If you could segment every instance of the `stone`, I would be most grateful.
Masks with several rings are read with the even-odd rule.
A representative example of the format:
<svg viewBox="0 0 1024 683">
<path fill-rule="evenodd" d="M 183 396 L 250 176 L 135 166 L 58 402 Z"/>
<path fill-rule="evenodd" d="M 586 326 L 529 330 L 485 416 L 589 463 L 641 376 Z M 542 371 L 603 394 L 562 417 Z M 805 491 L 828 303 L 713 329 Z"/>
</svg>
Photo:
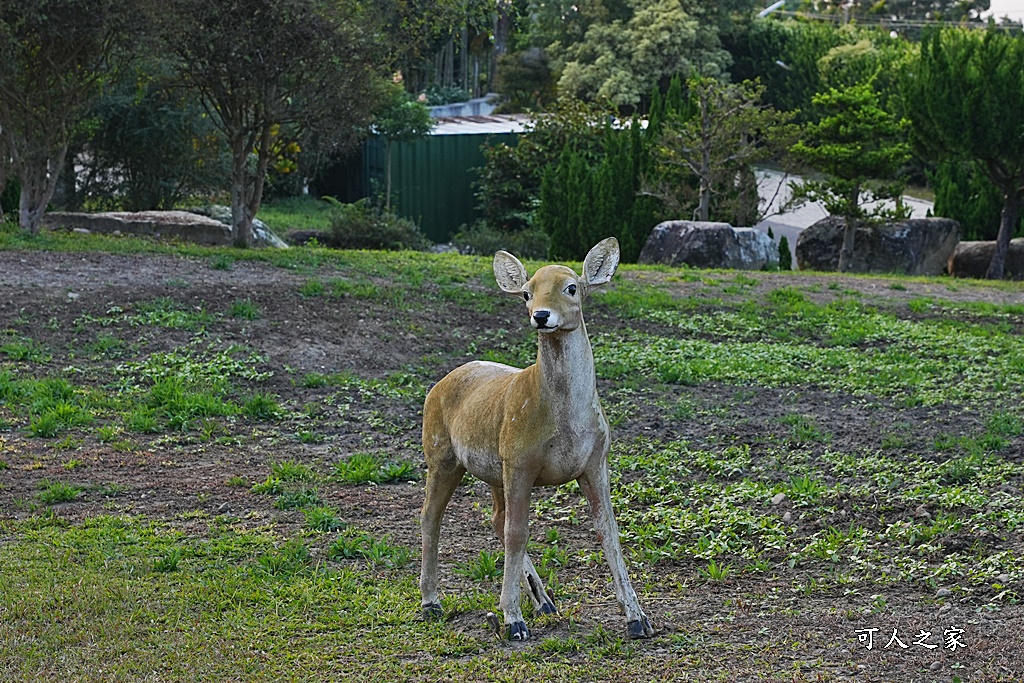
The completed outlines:
<svg viewBox="0 0 1024 683">
<path fill-rule="evenodd" d="M 771 501 L 772 505 L 776 506 L 780 505 L 788 499 L 785 493 L 779 492 L 772 497 Z"/>
<path fill-rule="evenodd" d="M 948 261 L 948 271 L 953 277 L 984 279 L 995 250 L 995 241 L 968 241 L 960 242 Z M 1004 278 L 1015 280 L 1024 280 L 1024 238 L 1015 238 L 1010 241 L 1004 268 Z"/>
<path fill-rule="evenodd" d="M 952 596 L 952 591 L 947 588 L 941 588 L 936 591 L 935 598 L 946 598 Z"/>
<path fill-rule="evenodd" d="M 254 218 L 252 225 L 254 242 L 255 246 L 259 246 L 279 248 L 289 248 L 288 244 L 280 238 L 262 221 L 258 218 Z M 213 218 L 230 228 L 232 221 L 230 207 L 215 204 L 191 209 L 189 212 Z"/>
<path fill-rule="evenodd" d="M 1004 585 L 1009 583 L 1011 579 L 1010 575 L 1006 573 L 1002 573 L 996 577 L 996 582 L 1000 584 Z"/>
<path fill-rule="evenodd" d="M 957 222 L 946 218 L 918 218 L 876 226 L 864 226 L 857 229 L 854 244 L 854 256 L 847 272 L 857 273 L 897 273 L 909 275 L 940 275 L 945 272 L 950 258 L 959 243 L 960 226 Z M 802 270 L 837 271 L 845 219 L 838 216 L 829 216 L 815 223 L 800 233 L 795 249 L 798 268 Z"/>
<path fill-rule="evenodd" d="M 231 243 L 230 226 L 212 217 L 189 211 L 144 211 L 140 212 L 103 212 L 95 213 L 49 212 L 44 215 L 43 222 L 49 228 L 70 230 L 76 232 L 85 231 L 110 234 L 128 234 L 178 240 L 210 246 L 223 246 Z M 258 246 L 269 246 L 283 248 L 288 246 L 263 224 L 258 228 L 254 220 L 254 243 Z"/>
<path fill-rule="evenodd" d="M 777 269 L 778 265 L 778 249 L 773 240 L 765 233 L 753 228 L 735 228 L 726 223 L 677 220 L 660 223 L 653 229 L 638 259 L 640 264 L 686 265 L 697 268 L 715 268 L 745 270 Z"/>
<path fill-rule="evenodd" d="M 788 524 L 792 523 L 792 515 L 790 511 L 786 511 L 782 517 L 782 519 L 783 523 Z"/>
</svg>

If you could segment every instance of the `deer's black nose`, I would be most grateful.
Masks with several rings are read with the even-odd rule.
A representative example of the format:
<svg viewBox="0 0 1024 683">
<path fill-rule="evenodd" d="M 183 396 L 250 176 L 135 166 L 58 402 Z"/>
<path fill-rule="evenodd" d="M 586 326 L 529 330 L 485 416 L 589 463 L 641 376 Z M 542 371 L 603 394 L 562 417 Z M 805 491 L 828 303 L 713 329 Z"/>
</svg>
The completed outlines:
<svg viewBox="0 0 1024 683">
<path fill-rule="evenodd" d="M 550 311 L 541 309 L 534 312 L 533 317 L 535 321 L 539 327 L 545 327 L 550 316 Z"/>
</svg>

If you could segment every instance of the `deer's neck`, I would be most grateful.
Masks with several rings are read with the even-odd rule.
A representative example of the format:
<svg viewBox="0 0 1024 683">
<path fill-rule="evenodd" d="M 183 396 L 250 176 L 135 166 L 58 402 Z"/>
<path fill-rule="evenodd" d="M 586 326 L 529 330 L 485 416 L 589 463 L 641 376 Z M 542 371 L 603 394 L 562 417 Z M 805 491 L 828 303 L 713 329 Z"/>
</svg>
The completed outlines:
<svg viewBox="0 0 1024 683">
<path fill-rule="evenodd" d="M 541 392 L 556 405 L 570 405 L 566 398 L 571 398 L 573 404 L 578 408 L 597 404 L 596 378 L 593 353 L 585 326 L 582 321 L 577 329 L 568 332 L 552 334 L 540 334 L 537 361 L 537 368 Z"/>
</svg>

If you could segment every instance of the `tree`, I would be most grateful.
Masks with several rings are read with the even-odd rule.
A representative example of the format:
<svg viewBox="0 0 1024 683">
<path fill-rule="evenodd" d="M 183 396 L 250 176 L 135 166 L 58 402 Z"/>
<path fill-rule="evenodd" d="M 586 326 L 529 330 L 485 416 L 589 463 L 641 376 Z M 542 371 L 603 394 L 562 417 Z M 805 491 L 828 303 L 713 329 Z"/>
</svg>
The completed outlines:
<svg viewBox="0 0 1024 683">
<path fill-rule="evenodd" d="M 903 135 L 908 123 L 879 107 L 878 97 L 869 81 L 842 89 L 832 88 L 815 96 L 811 102 L 826 112 L 821 120 L 806 127 L 803 138 L 790 148 L 793 155 L 824 175 L 822 180 L 807 181 L 802 185 L 792 185 L 794 204 L 809 201 L 822 201 L 828 213 L 845 218 L 843 242 L 839 257 L 838 270 L 845 273 L 853 259 L 855 235 L 858 225 L 908 217 L 910 209 L 901 203 L 903 182 L 891 180 L 911 154 Z M 895 207 L 887 206 L 886 200 L 895 200 Z M 865 205 L 869 202 L 876 202 L 872 208 Z"/>
<path fill-rule="evenodd" d="M 907 99 L 915 105 L 909 111 L 913 128 L 915 144 L 921 154 L 932 160 L 962 160 L 975 162 L 1002 195 L 1001 219 L 993 257 L 986 274 L 989 279 L 1003 278 L 1007 250 L 1017 226 L 1024 194 L 1024 97 L 1024 39 L 993 28 L 982 32 L 949 29 L 935 32 L 923 42 L 918 67 L 908 80 Z"/>
<path fill-rule="evenodd" d="M 130 211 L 170 209 L 186 198 L 219 189 L 229 172 L 223 139 L 195 97 L 183 89 L 173 87 L 174 74 L 165 60 L 158 57 L 139 61 L 116 79 L 112 79 L 87 114 L 88 123 L 82 144 L 86 152 L 79 160 L 77 194 L 88 198 L 93 205 L 117 207 Z"/>
<path fill-rule="evenodd" d="M 602 126 L 601 149 L 596 151 L 565 146 L 557 164 L 550 165 L 544 170 L 539 194 L 538 223 L 550 236 L 550 258 L 577 259 L 585 255 L 586 245 L 609 236 L 616 236 L 621 244 L 623 261 L 635 262 L 653 226 L 658 222 L 659 204 L 653 197 L 641 195 L 640 181 L 651 168 L 651 139 L 635 117 L 625 129 L 606 124 Z"/>
<path fill-rule="evenodd" d="M 103 81 L 114 69 L 115 62 L 128 54 L 120 49 L 134 33 L 133 21 L 139 16 L 139 3 L 131 0 L 27 0 L 0 3 L 0 130 L 13 172 L 20 181 L 19 225 L 30 233 L 38 232 L 43 214 L 53 195 L 65 161 L 71 136 L 84 110 L 100 90 Z"/>
<path fill-rule="evenodd" d="M 728 53 L 720 47 L 715 24 L 700 21 L 699 9 L 687 9 L 677 0 L 639 0 L 629 4 L 631 9 L 623 19 L 591 23 L 581 41 L 565 46 L 552 46 L 551 50 L 563 66 L 559 86 L 561 93 L 586 99 L 603 100 L 615 106 L 634 106 L 657 85 L 676 74 L 718 76 L 724 73 L 730 59 Z"/>
<path fill-rule="evenodd" d="M 925 20 L 966 21 L 981 21 L 981 14 L 989 9 L 990 0 L 887 0 L 883 2 L 872 0 L 820 0 L 815 4 L 821 12 L 842 14 L 847 18 L 857 18 L 868 20 L 876 17 L 895 20 L 917 19 Z"/>
<path fill-rule="evenodd" d="M 392 143 L 397 142 L 412 142 L 428 134 L 433 127 L 433 121 L 428 108 L 422 103 L 413 99 L 399 83 L 394 83 L 389 89 L 385 107 L 374 119 L 374 131 L 385 140 L 385 211 L 391 209 L 392 169 Z"/>
<path fill-rule="evenodd" d="M 757 83 L 748 81 L 733 85 L 724 84 L 714 79 L 700 77 L 688 79 L 689 115 L 666 122 L 655 153 L 658 170 L 655 181 L 646 183 L 645 191 L 663 199 L 671 210 L 678 212 L 693 201 L 690 178 L 695 178 L 698 185 L 694 215 L 697 220 L 708 221 L 715 215 L 716 219 L 736 222 L 742 225 L 753 224 L 758 218 L 758 196 L 752 170 L 752 164 L 778 157 L 792 143 L 793 131 L 789 123 L 794 114 L 780 112 L 760 104 L 764 88 Z"/>
<path fill-rule="evenodd" d="M 5 138 L 0 127 L 0 223 L 5 222 L 5 216 L 3 207 L 7 186 L 7 182 L 10 175 L 10 161 L 9 156 L 6 150 Z"/>
<path fill-rule="evenodd" d="M 232 165 L 230 188 L 233 242 L 243 247 L 252 244 L 252 221 L 260 206 L 267 169 L 274 156 L 274 130 L 331 129 L 340 144 L 365 130 L 372 112 L 384 91 L 380 86 L 388 68 L 388 54 L 378 16 L 357 0 L 228 0 L 214 4 L 206 0 L 168 0 L 155 19 L 167 49 L 176 56 L 184 84 L 194 90 L 227 140 Z"/>
<path fill-rule="evenodd" d="M 933 211 L 935 215 L 951 218 L 959 223 L 961 228 L 961 239 L 995 241 L 998 236 L 1003 205 L 1003 194 L 991 181 L 980 164 L 975 161 L 948 160 L 939 163 L 928 175 L 928 179 L 934 190 L 935 198 Z M 1018 230 L 1024 230 L 1024 215 L 1018 221 Z"/>
</svg>

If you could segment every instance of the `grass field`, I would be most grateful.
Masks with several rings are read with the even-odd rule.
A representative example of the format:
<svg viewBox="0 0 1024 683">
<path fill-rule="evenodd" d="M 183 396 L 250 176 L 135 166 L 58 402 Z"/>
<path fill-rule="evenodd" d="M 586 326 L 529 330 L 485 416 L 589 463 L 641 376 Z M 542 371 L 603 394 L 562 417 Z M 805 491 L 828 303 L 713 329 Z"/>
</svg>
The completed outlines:
<svg viewBox="0 0 1024 683">
<path fill-rule="evenodd" d="M 579 681 L 1021 681 L 1024 622 L 1020 587 L 1024 574 L 1024 284 L 913 278 L 697 271 L 623 266 L 611 285 L 586 304 L 600 390 L 613 428 L 613 498 L 631 573 L 658 634 L 650 641 L 628 642 L 576 484 L 536 491 L 530 549 L 557 596 L 559 616 L 527 616 L 535 638 L 525 645 L 497 641 L 486 627 L 485 613 L 496 608 L 503 556 L 488 527 L 489 493 L 469 480 L 453 501 L 442 536 L 442 584 L 446 621 L 419 620 L 417 516 L 423 490 L 418 417 L 426 389 L 450 369 L 472 358 L 527 365 L 536 351 L 520 303 L 497 292 L 488 258 L 298 249 L 276 252 L 170 246 L 136 240 L 55 234 L 29 238 L 0 230 L 0 635 L 0 680 L 164 681 L 168 680 Z"/>
</svg>

